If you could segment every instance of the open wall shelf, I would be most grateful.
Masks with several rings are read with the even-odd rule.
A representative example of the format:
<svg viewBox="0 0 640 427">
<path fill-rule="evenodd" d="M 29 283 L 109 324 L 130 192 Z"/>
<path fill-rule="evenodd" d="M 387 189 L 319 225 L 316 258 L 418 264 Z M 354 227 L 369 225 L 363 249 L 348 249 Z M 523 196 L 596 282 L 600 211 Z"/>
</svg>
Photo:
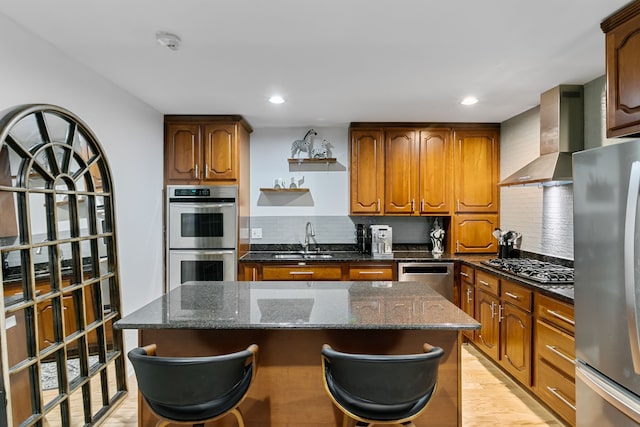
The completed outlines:
<svg viewBox="0 0 640 427">
<path fill-rule="evenodd" d="M 307 188 L 260 188 L 260 191 L 265 192 L 279 192 L 283 193 L 290 192 L 307 192 L 310 190 Z"/>
<path fill-rule="evenodd" d="M 302 158 L 289 158 L 288 161 L 291 164 L 302 164 L 309 163 L 313 164 L 322 163 L 336 163 L 337 159 L 335 158 L 306 158 L 308 159 Z"/>
</svg>

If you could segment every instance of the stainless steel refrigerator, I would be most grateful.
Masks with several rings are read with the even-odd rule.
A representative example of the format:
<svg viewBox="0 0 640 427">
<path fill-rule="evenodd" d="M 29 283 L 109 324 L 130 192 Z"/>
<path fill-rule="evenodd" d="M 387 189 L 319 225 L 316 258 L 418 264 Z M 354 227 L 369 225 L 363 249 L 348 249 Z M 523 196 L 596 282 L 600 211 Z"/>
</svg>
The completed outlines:
<svg viewBox="0 0 640 427">
<path fill-rule="evenodd" d="M 640 141 L 631 141 L 579 152 L 573 154 L 575 304 L 576 375 L 577 426 L 619 427 L 640 425 L 640 208 L 639 204 L 640 182 Z"/>
</svg>

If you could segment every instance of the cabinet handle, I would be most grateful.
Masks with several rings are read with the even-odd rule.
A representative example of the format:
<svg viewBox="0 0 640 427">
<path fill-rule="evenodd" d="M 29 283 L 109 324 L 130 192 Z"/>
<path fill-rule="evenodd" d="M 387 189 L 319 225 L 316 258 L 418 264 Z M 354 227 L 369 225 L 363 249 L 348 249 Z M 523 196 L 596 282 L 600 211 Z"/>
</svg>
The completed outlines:
<svg viewBox="0 0 640 427">
<path fill-rule="evenodd" d="M 567 361 L 574 365 L 576 364 L 575 360 L 566 355 L 557 349 L 557 348 L 558 347 L 547 344 L 546 347 L 552 352 Z"/>
<path fill-rule="evenodd" d="M 424 213 L 424 199 L 421 199 L 420 209 L 422 213 L 423 211 Z"/>
<path fill-rule="evenodd" d="M 209 178 L 208 177 L 208 174 L 209 170 L 208 165 L 209 164 L 205 163 L 205 179 Z"/>
<path fill-rule="evenodd" d="M 492 319 L 495 318 L 495 303 L 493 302 L 491 302 L 491 307 L 490 305 L 491 313 L 491 317 Z"/>
<path fill-rule="evenodd" d="M 490 284 L 488 282 L 481 280 L 479 280 L 479 283 L 485 286 L 490 287 Z"/>
<path fill-rule="evenodd" d="M 411 211 L 414 211 L 414 205 L 415 199 L 412 199 L 411 202 Z"/>
<path fill-rule="evenodd" d="M 383 271 L 360 271 L 359 274 L 362 275 L 380 275 L 384 273 Z"/>
<path fill-rule="evenodd" d="M 196 164 L 194 170 L 194 177 L 195 179 L 199 179 L 199 175 L 198 164 Z"/>
<path fill-rule="evenodd" d="M 464 277 L 468 277 L 466 278 L 470 277 L 467 273 L 461 272 L 460 271 L 460 275 Z"/>
<path fill-rule="evenodd" d="M 460 251 L 459 250 L 459 240 L 456 240 L 456 252 Z"/>
<path fill-rule="evenodd" d="M 513 299 L 518 300 L 521 298 L 517 295 L 510 292 L 505 292 L 505 295 Z"/>
<path fill-rule="evenodd" d="M 576 410 L 576 407 L 559 393 L 558 394 L 557 388 L 547 386 L 547 390 L 569 407 L 574 411 Z"/>
<path fill-rule="evenodd" d="M 377 204 L 377 210 L 380 211 L 380 200 L 378 197 Z"/>
<path fill-rule="evenodd" d="M 301 271 L 293 271 L 288 274 L 293 275 L 312 275 L 315 273 L 312 271 L 307 271 L 309 272 Z"/>
<path fill-rule="evenodd" d="M 467 300 L 468 303 L 470 303 L 472 302 L 471 293 L 472 295 L 472 291 L 469 287 L 466 292 Z"/>
<path fill-rule="evenodd" d="M 502 314 L 504 309 L 502 305 L 499 305 L 498 308 L 499 308 L 498 313 L 498 322 L 501 322 L 504 318 L 504 316 Z"/>
<path fill-rule="evenodd" d="M 457 211 L 461 210 L 460 209 L 460 201 L 461 200 L 457 199 Z"/>
<path fill-rule="evenodd" d="M 547 313 L 555 317 L 572 325 L 575 326 L 575 321 L 554 311 L 549 309 L 546 309 Z"/>
</svg>

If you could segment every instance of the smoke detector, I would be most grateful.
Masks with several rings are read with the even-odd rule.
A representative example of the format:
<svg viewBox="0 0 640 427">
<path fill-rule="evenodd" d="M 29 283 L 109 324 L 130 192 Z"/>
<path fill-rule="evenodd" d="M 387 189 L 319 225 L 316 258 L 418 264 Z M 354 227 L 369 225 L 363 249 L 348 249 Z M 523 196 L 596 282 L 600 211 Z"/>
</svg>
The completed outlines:
<svg viewBox="0 0 640 427">
<path fill-rule="evenodd" d="M 180 37 L 174 34 L 162 31 L 158 31 L 156 34 L 156 39 L 159 44 L 168 48 L 174 51 L 179 50 L 181 41 Z"/>
</svg>

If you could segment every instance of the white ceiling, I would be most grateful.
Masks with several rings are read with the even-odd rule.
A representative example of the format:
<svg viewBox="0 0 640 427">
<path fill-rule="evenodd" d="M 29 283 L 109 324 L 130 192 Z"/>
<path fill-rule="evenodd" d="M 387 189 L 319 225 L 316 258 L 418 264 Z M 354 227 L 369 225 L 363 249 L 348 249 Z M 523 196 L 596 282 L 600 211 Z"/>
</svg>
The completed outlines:
<svg viewBox="0 0 640 427">
<path fill-rule="evenodd" d="M 599 26 L 601 21 L 629 0 L 180 0 L 2 0 L 0 12 L 164 114 L 242 114 L 254 127 L 313 126 L 341 126 L 353 121 L 448 121 L 501 122 L 539 104 L 539 93 L 559 84 L 584 84 L 604 74 L 604 36 Z M 156 43 L 155 34 L 158 29 L 175 33 L 183 39 L 180 51 L 172 51 Z M 476 95 L 481 101 L 473 107 L 463 107 L 458 102 L 466 95 Z M 282 105 L 268 104 L 266 99 L 276 91 L 289 101 Z"/>
</svg>

